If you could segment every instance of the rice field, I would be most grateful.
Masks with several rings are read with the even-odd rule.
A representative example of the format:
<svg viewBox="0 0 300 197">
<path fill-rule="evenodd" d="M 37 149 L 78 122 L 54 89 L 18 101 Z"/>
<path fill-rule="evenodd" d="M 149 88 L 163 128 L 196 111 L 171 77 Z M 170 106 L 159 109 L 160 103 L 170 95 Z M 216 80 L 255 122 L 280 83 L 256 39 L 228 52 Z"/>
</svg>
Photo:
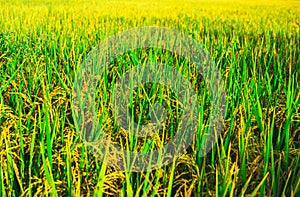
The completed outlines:
<svg viewBox="0 0 300 197">
<path fill-rule="evenodd" d="M 300 196 L 300 32 L 300 1 L 294 0 L 281 1 L 203 0 L 151 0 L 132 1 L 106 0 L 22 0 L 10 1 L 0 0 L 0 197 L 35 196 L 220 196 Z M 154 169 L 137 172 L 116 168 L 101 160 L 87 145 L 80 134 L 72 106 L 74 96 L 72 89 L 79 70 L 91 50 L 109 37 L 129 29 L 148 26 L 164 27 L 176 30 L 201 44 L 212 58 L 221 75 L 226 95 L 225 112 L 220 134 L 210 152 L 201 157 L 201 145 L 210 125 L 208 120 L 213 107 L 206 81 L 195 70 L 195 66 L 185 58 L 175 53 L 157 48 L 138 49 L 118 56 L 108 65 L 104 76 L 98 81 L 95 99 L 96 112 L 103 130 L 113 142 L 128 150 L 146 153 L 163 146 L 176 135 L 183 108 L 173 92 L 167 87 L 157 83 L 146 83 L 139 86 L 127 97 L 130 102 L 129 109 L 135 122 L 144 125 L 153 119 L 149 117 L 149 106 L 159 102 L 166 110 L 166 122 L 154 136 L 141 139 L 128 134 L 119 126 L 110 106 L 114 85 L 126 72 L 140 64 L 155 63 L 167 64 L 176 69 L 190 81 L 199 99 L 199 120 L 196 131 L 196 136 L 185 151 L 167 165 Z"/>
</svg>

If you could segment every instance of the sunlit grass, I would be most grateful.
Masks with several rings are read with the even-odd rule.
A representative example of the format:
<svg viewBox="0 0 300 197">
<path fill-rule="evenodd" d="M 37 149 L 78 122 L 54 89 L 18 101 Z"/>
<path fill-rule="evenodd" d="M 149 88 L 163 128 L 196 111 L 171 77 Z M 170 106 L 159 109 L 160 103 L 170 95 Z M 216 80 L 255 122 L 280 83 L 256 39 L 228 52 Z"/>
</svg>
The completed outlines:
<svg viewBox="0 0 300 197">
<path fill-rule="evenodd" d="M 300 111 L 299 89 L 300 53 L 300 14 L 300 1 L 195 1 L 116 1 L 29 1 L 0 2 L 0 196 L 88 196 L 92 195 L 147 196 L 242 196 L 246 195 L 261 196 L 298 196 L 300 188 Z M 139 173 L 125 172 L 110 167 L 100 161 L 85 147 L 76 131 L 71 110 L 71 91 L 75 74 L 84 58 L 90 50 L 108 36 L 127 29 L 140 26 L 160 26 L 174 28 L 192 37 L 204 45 L 214 59 L 222 74 L 227 96 L 227 111 L 223 130 L 219 139 L 210 153 L 204 157 L 198 157 L 201 141 L 201 133 L 207 130 L 209 110 L 209 93 L 200 78 L 189 71 L 189 64 L 174 55 L 155 50 L 149 53 L 144 51 L 122 56 L 110 68 L 112 79 L 105 78 L 99 82 L 99 94 L 96 100 L 99 114 L 105 114 L 103 121 L 105 131 L 115 137 L 116 142 L 128 141 L 132 148 L 145 151 L 163 144 L 158 140 L 151 144 L 126 138 L 115 123 L 108 109 L 108 103 L 111 92 L 110 88 L 116 79 L 137 63 L 131 60 L 130 56 L 135 55 L 151 61 L 173 62 L 175 68 L 180 69 L 181 64 L 183 74 L 192 78 L 198 78 L 195 88 L 200 94 L 200 125 L 197 138 L 182 156 L 169 165 L 157 170 Z M 162 136 L 169 138 L 175 134 L 173 128 L 178 122 L 177 102 L 166 87 L 153 85 L 139 87 L 131 101 L 138 115 L 137 122 L 148 116 L 140 108 L 149 106 L 149 100 L 141 98 L 152 97 L 153 101 L 164 103 L 173 113 L 169 115 L 168 129 L 162 132 Z"/>
</svg>

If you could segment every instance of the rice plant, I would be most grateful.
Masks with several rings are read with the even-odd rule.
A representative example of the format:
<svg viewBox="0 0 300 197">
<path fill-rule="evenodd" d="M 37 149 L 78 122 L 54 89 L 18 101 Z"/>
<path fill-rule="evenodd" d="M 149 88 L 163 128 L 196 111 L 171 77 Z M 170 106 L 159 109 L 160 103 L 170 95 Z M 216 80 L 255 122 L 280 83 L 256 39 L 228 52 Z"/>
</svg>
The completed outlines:
<svg viewBox="0 0 300 197">
<path fill-rule="evenodd" d="M 0 196 L 183 196 L 300 196 L 300 190 L 300 59 L 300 2 L 295 0 L 281 1 L 244 1 L 222 0 L 210 1 L 206 0 L 172 1 L 165 0 L 141 1 L 100 1 L 66 0 L 60 1 L 40 0 L 36 1 L 24 0 L 8 1 L 0 0 Z M 73 86 L 76 73 L 91 49 L 110 36 L 128 29 L 144 26 L 155 26 L 173 28 L 198 41 L 211 55 L 221 73 L 226 92 L 226 111 L 223 130 L 210 152 L 204 157 L 200 156 L 202 135 L 207 131 L 211 104 L 209 91 L 203 78 L 194 71 L 193 64 L 177 54 L 155 48 L 142 49 L 129 52 L 119 56 L 108 66 L 105 76 L 98 81 L 98 89 L 95 101 L 96 110 L 105 133 L 111 136 L 112 141 L 126 149 L 145 153 L 162 146 L 176 134 L 182 111 L 182 107 L 176 96 L 168 87 L 156 83 L 143 84 L 135 88 L 129 99 L 129 110 L 135 122 L 145 126 L 151 121 L 149 106 L 154 103 L 164 106 L 166 122 L 160 131 L 150 138 L 140 139 L 130 136 L 119 126 L 114 118 L 109 104 L 116 82 L 131 68 L 151 62 L 167 64 L 178 70 L 189 79 L 199 97 L 199 125 L 195 139 L 182 155 L 167 165 L 157 169 L 140 172 L 124 171 L 113 167 L 102 161 L 86 146 L 77 130 L 71 107 Z"/>
</svg>

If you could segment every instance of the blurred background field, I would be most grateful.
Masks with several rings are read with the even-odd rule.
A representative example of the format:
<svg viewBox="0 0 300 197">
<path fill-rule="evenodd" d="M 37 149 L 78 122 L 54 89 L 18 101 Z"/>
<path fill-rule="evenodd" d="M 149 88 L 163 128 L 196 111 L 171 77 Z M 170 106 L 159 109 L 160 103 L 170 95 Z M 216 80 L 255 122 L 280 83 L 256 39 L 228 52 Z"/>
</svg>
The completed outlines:
<svg viewBox="0 0 300 197">
<path fill-rule="evenodd" d="M 197 0 L 181 1 L 177 0 L 127 1 L 66 0 L 10 1 L 0 0 L 0 196 L 89 196 L 93 195 L 134 196 L 300 196 L 300 83 L 300 1 L 257 1 Z M 71 111 L 71 91 L 75 74 L 81 62 L 90 50 L 109 36 L 127 29 L 141 26 L 157 26 L 173 28 L 186 34 L 203 44 L 213 58 L 221 71 L 227 94 L 227 111 L 221 136 L 211 152 L 206 157 L 198 157 L 199 138 L 188 148 L 187 152 L 169 165 L 153 171 L 137 173 L 123 172 L 105 165 L 96 159 L 94 155 L 86 149 L 76 131 Z M 199 127 L 199 133 L 205 131 L 209 111 L 203 106 L 202 123 Z M 209 97 L 203 97 L 203 103 L 209 102 Z M 113 123 L 107 129 L 112 131 L 114 127 Z"/>
</svg>

